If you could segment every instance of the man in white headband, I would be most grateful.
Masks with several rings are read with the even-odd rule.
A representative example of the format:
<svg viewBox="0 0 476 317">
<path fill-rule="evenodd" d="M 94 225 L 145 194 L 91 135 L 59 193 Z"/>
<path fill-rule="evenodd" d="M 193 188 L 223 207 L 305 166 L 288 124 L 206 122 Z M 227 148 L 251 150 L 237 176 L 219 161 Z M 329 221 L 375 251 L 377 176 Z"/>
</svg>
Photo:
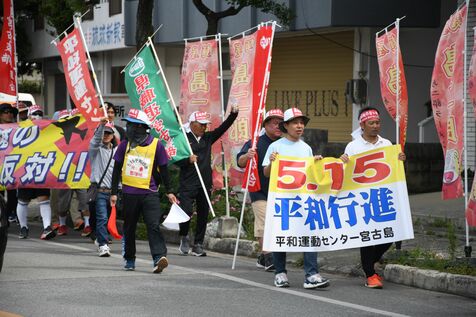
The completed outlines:
<svg viewBox="0 0 476 317">
<path fill-rule="evenodd" d="M 375 149 L 393 145 L 390 141 L 384 138 L 379 135 L 381 126 L 379 112 L 376 108 L 370 107 L 364 107 L 359 112 L 359 119 L 361 130 L 361 135 L 357 137 L 346 146 L 345 152 L 340 158 L 346 164 L 349 160 L 349 156 L 350 156 Z M 372 246 L 364 247 L 360 248 L 361 259 L 362 267 L 366 275 L 366 281 L 365 286 L 371 288 L 383 288 L 383 278 L 376 273 L 374 268 L 374 264 L 379 261 L 382 256 L 390 247 L 393 243 L 388 243 Z M 399 160 L 405 161 L 405 155 L 402 151 L 398 156 Z"/>
</svg>

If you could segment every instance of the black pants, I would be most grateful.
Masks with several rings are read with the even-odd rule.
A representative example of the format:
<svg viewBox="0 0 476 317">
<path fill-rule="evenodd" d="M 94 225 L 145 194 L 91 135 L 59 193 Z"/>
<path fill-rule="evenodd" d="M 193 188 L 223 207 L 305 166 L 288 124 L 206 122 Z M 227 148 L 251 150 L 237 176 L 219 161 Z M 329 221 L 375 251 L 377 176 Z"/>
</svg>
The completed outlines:
<svg viewBox="0 0 476 317">
<path fill-rule="evenodd" d="M 203 188 L 199 187 L 195 189 L 180 191 L 180 195 L 179 197 L 180 203 L 180 207 L 190 216 L 192 216 L 193 210 L 193 202 L 195 199 L 196 203 L 197 220 L 195 233 L 194 244 L 203 244 L 204 239 L 206 231 L 209 209 L 207 199 L 204 193 Z M 179 224 L 180 228 L 179 232 L 180 236 L 185 236 L 189 233 L 190 221 L 187 222 Z M 210 195 L 209 191 L 207 195 Z"/>
<path fill-rule="evenodd" d="M 18 204 L 17 191 L 18 190 L 15 189 L 11 190 L 7 190 L 5 194 L 5 192 L 2 192 L 3 195 L 7 194 L 6 195 L 7 202 L 6 207 L 6 212 L 7 218 L 12 215 L 16 213 L 17 205 Z"/>
<path fill-rule="evenodd" d="M 136 238 L 135 236 L 137 224 L 140 214 L 142 214 L 147 229 L 147 233 L 151 254 L 154 261 L 156 261 L 167 254 L 167 250 L 165 241 L 160 230 L 160 221 L 163 213 L 160 209 L 160 198 L 159 193 L 156 193 L 137 195 L 123 193 L 124 213 L 124 228 L 125 250 L 124 258 L 128 260 L 135 259 L 136 249 Z"/>
<path fill-rule="evenodd" d="M 360 251 L 362 267 L 367 277 L 369 277 L 375 274 L 374 265 L 377 261 L 378 262 L 385 252 L 391 247 L 392 243 L 386 243 L 388 244 L 383 244 L 365 247 L 360 248 Z"/>
</svg>

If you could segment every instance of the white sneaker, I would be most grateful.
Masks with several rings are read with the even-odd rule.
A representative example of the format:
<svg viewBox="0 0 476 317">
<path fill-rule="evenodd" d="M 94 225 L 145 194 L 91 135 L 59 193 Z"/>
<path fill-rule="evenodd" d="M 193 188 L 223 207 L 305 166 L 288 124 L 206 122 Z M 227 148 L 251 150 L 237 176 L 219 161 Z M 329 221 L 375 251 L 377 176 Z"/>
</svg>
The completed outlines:
<svg viewBox="0 0 476 317">
<path fill-rule="evenodd" d="M 323 277 L 318 273 L 317 273 L 306 278 L 304 283 L 303 286 L 305 289 L 322 288 L 328 287 L 330 283 L 328 279 L 324 277 Z"/>
<path fill-rule="evenodd" d="M 106 245 L 102 245 L 104 246 L 100 246 L 98 250 L 99 256 L 100 257 L 108 257 L 112 254 L 110 254 L 110 248 Z"/>
<path fill-rule="evenodd" d="M 279 273 L 275 275 L 275 278 L 274 283 L 276 287 L 289 287 L 289 283 L 288 278 L 286 273 Z"/>
</svg>

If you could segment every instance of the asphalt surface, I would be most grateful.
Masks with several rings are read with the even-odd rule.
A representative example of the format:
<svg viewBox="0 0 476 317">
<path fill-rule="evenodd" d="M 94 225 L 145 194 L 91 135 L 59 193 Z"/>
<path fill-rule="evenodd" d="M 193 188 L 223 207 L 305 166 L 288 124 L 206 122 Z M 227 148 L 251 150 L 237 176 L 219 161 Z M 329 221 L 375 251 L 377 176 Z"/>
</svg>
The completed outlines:
<svg viewBox="0 0 476 317">
<path fill-rule="evenodd" d="M 287 289 L 276 288 L 273 284 L 273 275 L 256 268 L 254 260 L 246 257 L 238 257 L 235 271 L 231 270 L 232 256 L 209 252 L 207 257 L 179 256 L 176 245 L 169 245 L 169 266 L 162 274 L 152 274 L 152 264 L 147 242 L 139 241 L 135 272 L 122 271 L 122 259 L 120 255 L 120 242 L 116 241 L 111 245 L 113 256 L 108 258 L 98 258 L 95 245 L 87 238 L 80 237 L 79 233 L 70 231 L 69 235 L 46 241 L 39 240 L 39 227 L 31 226 L 30 239 L 18 240 L 16 226 L 10 231 L 3 271 L 0 275 L 0 316 L 7 312 L 24 316 L 161 316 L 376 316 L 476 316 L 476 301 L 468 298 L 409 287 L 387 282 L 381 291 L 364 288 L 362 278 L 325 274 L 331 281 L 331 286 L 325 289 L 307 290 L 302 288 L 303 274 L 301 269 L 288 267 L 291 287 Z"/>
</svg>

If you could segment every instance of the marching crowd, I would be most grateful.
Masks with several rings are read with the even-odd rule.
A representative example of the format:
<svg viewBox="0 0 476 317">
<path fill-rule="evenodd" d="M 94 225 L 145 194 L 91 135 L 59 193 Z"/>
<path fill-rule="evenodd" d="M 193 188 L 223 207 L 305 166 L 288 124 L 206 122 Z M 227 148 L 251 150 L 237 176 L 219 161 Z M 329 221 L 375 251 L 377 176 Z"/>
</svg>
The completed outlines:
<svg viewBox="0 0 476 317">
<path fill-rule="evenodd" d="M 189 236 L 190 221 L 180 224 L 180 255 L 206 256 L 203 246 L 209 210 L 206 196 L 194 165 L 198 165 L 208 196 L 212 188 L 211 148 L 234 122 L 238 115 L 238 108 L 233 107 L 229 115 L 221 125 L 212 131 L 208 131 L 209 117 L 208 113 L 196 111 L 190 114 L 186 126 L 187 136 L 193 155 L 176 163 L 180 169 L 179 188 L 177 195 L 170 181 L 167 154 L 163 145 L 150 134 L 150 121 L 145 113 L 132 108 L 124 119 L 127 129 L 114 125 L 115 106 L 106 102 L 108 116 L 101 120 L 89 144 L 89 157 L 91 165 L 91 187 L 96 190 L 78 189 L 45 189 L 23 188 L 16 190 L 7 190 L 7 207 L 12 221 L 18 220 L 20 228 L 19 238 L 24 239 L 29 237 L 27 215 L 29 202 L 36 197 L 38 202 L 44 230 L 39 238 L 48 239 L 67 234 L 66 218 L 69 211 L 76 230 L 82 230 L 81 236 L 89 237 L 94 231 L 99 257 L 106 257 L 111 255 L 107 225 L 110 208 L 117 203 L 119 189 L 122 193 L 124 222 L 123 227 L 123 246 L 124 270 L 135 270 L 136 238 L 136 227 L 141 214 L 147 229 L 147 235 L 155 273 L 161 273 L 168 265 L 166 244 L 160 229 L 160 222 L 165 211 L 160 209 L 159 186 L 163 186 L 168 200 L 179 205 L 190 217 L 196 211 L 197 219 L 192 246 Z M 274 286 L 279 287 L 289 287 L 290 283 L 287 276 L 285 252 L 268 252 L 262 249 L 270 171 L 278 155 L 309 157 L 319 160 L 323 157 L 313 153 L 311 147 L 301 139 L 309 119 L 297 108 L 290 108 L 283 112 L 279 109 L 271 109 L 265 114 L 260 135 L 255 147 L 250 139 L 237 155 L 237 165 L 242 168 L 246 167 L 248 161 L 257 155 L 261 191 L 250 193 L 254 218 L 254 234 L 261 249 L 256 265 L 266 271 L 274 271 Z M 360 128 L 340 158 L 345 164 L 350 156 L 389 145 L 390 141 L 381 137 L 379 111 L 368 106 L 359 112 Z M 360 249 L 362 266 L 366 276 L 365 286 L 371 288 L 383 288 L 383 278 L 375 272 L 374 265 L 389 248 L 391 244 L 374 245 Z M 8 104 L 0 104 L 0 124 L 11 123 L 28 119 L 34 120 L 41 119 L 43 115 L 41 107 L 35 105 L 27 107 L 20 102 L 17 109 Z M 329 287 L 330 281 L 319 273 L 317 252 L 304 252 L 304 288 L 308 289 Z M 72 115 L 68 110 L 56 113 L 54 119 L 63 120 Z M 73 194 L 77 196 L 78 206 L 71 206 Z M 52 209 L 59 222 L 52 225 Z M 405 161 L 405 154 L 400 152 L 399 159 Z"/>
</svg>

